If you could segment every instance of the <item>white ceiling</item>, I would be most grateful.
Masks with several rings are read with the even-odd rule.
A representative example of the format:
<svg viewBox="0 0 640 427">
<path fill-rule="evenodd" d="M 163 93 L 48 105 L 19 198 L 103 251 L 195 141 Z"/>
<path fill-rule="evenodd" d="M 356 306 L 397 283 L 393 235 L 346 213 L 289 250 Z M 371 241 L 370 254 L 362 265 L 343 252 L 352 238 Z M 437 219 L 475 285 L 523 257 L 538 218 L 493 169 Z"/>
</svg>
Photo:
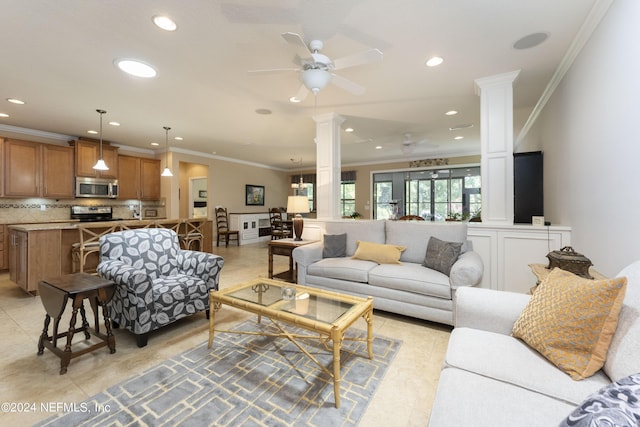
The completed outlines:
<svg viewBox="0 0 640 427">
<path fill-rule="evenodd" d="M 0 120 L 0 130 L 30 129 L 66 135 L 89 137 L 86 130 L 98 128 L 97 108 L 106 109 L 103 139 L 130 147 L 164 150 L 164 126 L 171 126 L 170 137 L 182 136 L 181 142 L 170 139 L 171 149 L 195 151 L 287 169 L 294 168 L 290 159 L 302 160 L 304 166 L 315 165 L 314 113 L 336 112 L 346 119 L 342 127 L 354 127 L 355 133 L 342 135 L 342 164 L 347 164 L 479 154 L 479 98 L 474 91 L 474 79 L 522 69 L 514 89 L 514 130 L 520 130 L 597 0 L 249 0 L 239 1 L 225 0 L 0 0 L 0 112 L 11 116 Z M 311 94 L 299 105 L 288 102 L 301 86 L 296 73 L 250 75 L 247 70 L 293 67 L 294 51 L 280 35 L 285 32 L 300 33 L 306 40 L 317 39 L 324 41 L 323 53 L 334 59 L 373 48 L 383 51 L 383 61 L 336 72 L 368 89 L 359 97 L 330 84 L 315 99 Z M 158 69 L 158 77 L 146 80 L 125 75 L 113 65 L 113 60 L 124 57 L 141 59 Z M 550 38 L 533 49 L 517 50 L 511 46 L 524 35 L 546 31 Z M 153 25 L 152 16 L 165 13 L 177 22 L 177 32 L 164 32 Z M 401 149 L 404 134 L 430 142 L 419 144 L 409 158 Z M 425 67 L 425 60 L 434 55 L 442 56 L 446 62 L 435 68 Z M 474 127 L 454 132 L 448 128 L 471 123 Z M 22 98 L 26 105 L 6 103 L 6 98 Z M 271 115 L 256 114 L 257 109 L 271 109 Z M 456 116 L 444 116 L 446 110 L 459 110 Z M 122 123 L 119 127 L 105 125 L 112 120 Z M 160 148 L 151 147 L 150 142 L 160 142 Z"/>
</svg>

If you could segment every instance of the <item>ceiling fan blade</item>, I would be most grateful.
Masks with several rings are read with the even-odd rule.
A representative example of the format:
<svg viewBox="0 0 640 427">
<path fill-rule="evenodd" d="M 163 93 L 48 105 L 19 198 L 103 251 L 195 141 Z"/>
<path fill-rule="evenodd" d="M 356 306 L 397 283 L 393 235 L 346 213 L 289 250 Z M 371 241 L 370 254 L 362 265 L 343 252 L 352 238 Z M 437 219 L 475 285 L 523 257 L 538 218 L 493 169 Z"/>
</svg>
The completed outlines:
<svg viewBox="0 0 640 427">
<path fill-rule="evenodd" d="M 377 49 L 372 49 L 351 55 L 334 60 L 334 69 L 337 70 L 355 66 L 367 64 L 377 62 L 382 60 L 383 56 L 382 52 Z"/>
<path fill-rule="evenodd" d="M 293 46 L 296 51 L 296 53 L 302 57 L 310 57 L 312 53 L 303 38 L 299 34 L 290 32 L 282 33 L 282 36 L 289 44 Z"/>
<path fill-rule="evenodd" d="M 343 77 L 333 74 L 332 75 L 331 83 L 355 95 L 361 95 L 365 93 L 366 89 L 363 87 Z"/>
<path fill-rule="evenodd" d="M 295 72 L 302 71 L 298 68 L 278 68 L 274 69 L 270 69 L 248 70 L 247 73 L 249 74 L 272 74 L 286 72 Z"/>
<path fill-rule="evenodd" d="M 293 98 L 294 98 L 300 102 L 304 100 L 307 96 L 309 92 L 309 90 L 305 87 L 304 83 L 303 85 L 301 85 L 297 93 L 296 94 Z"/>
</svg>

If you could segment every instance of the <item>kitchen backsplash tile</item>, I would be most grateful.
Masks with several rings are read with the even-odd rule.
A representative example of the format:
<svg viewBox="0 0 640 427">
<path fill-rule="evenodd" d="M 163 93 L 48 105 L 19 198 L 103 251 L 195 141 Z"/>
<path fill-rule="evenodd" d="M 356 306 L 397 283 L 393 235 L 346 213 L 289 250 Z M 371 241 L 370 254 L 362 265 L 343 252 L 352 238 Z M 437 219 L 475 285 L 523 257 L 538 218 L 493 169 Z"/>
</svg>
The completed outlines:
<svg viewBox="0 0 640 427">
<path fill-rule="evenodd" d="M 72 205 L 95 206 L 112 206 L 113 210 L 113 217 L 118 218 L 129 219 L 133 218 L 133 212 L 129 207 L 132 201 L 123 201 L 117 202 L 113 201 L 107 202 L 103 199 L 84 199 L 80 200 L 76 199 L 63 200 L 39 199 L 32 198 L 28 199 L 12 199 L 2 198 L 0 201 L 0 223 L 10 224 L 11 223 L 27 223 L 32 222 L 36 223 L 45 222 L 62 221 L 70 219 L 70 209 Z"/>
</svg>

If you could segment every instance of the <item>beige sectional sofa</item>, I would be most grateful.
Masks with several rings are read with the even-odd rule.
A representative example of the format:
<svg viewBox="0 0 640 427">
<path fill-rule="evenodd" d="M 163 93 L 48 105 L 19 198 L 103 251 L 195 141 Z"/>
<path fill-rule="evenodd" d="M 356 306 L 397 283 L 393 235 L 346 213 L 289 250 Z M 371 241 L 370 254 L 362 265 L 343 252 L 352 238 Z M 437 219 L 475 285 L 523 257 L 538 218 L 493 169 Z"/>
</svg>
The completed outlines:
<svg viewBox="0 0 640 427">
<path fill-rule="evenodd" d="M 451 335 L 429 422 L 429 427 L 470 426 L 479 427 L 524 426 L 533 427 L 537 426 L 640 425 L 640 260 L 622 270 L 616 277 L 627 277 L 626 290 L 616 329 L 606 355 L 604 366 L 592 376 L 576 381 L 522 341 L 511 335 L 514 324 L 531 298 L 527 295 L 476 288 L 460 288 L 456 294 L 455 327 Z M 562 423 L 573 411 L 574 417 L 569 425 Z"/>
<path fill-rule="evenodd" d="M 467 224 L 463 222 L 438 223 L 427 221 L 344 220 L 324 222 L 323 234 L 333 236 L 346 234 L 345 257 L 323 257 L 323 241 L 296 248 L 292 253 L 298 268 L 298 283 L 359 296 L 371 296 L 374 300 L 374 308 L 446 324 L 453 325 L 453 298 L 457 288 L 478 285 L 482 277 L 483 265 L 480 256 L 472 250 L 471 243 L 467 241 Z M 429 242 L 432 236 L 442 241 L 462 243 L 462 252 L 451 268 L 449 275 L 423 266 Z M 371 261 L 352 258 L 358 247 L 358 241 L 407 247 L 400 255 L 400 264 L 381 264 Z"/>
</svg>

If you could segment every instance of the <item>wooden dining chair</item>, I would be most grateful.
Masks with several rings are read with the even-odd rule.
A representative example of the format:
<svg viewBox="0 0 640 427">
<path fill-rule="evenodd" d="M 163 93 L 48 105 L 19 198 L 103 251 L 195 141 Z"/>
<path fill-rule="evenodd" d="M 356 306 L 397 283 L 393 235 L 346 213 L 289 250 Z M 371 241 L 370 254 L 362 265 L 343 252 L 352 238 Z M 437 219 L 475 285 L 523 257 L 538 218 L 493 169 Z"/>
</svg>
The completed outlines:
<svg viewBox="0 0 640 427">
<path fill-rule="evenodd" d="M 235 238 L 235 239 L 239 247 L 239 230 L 230 230 L 228 220 L 228 216 L 227 209 L 223 207 L 216 207 L 215 210 L 216 215 L 217 237 L 217 241 L 216 246 L 219 246 L 220 238 L 223 237 L 225 241 L 225 246 L 228 247 L 229 242 L 230 238 Z"/>
<path fill-rule="evenodd" d="M 270 218 L 271 234 L 271 240 L 274 240 L 283 238 L 292 237 L 292 229 L 286 226 L 286 225 L 282 218 L 282 214 L 280 208 L 271 208 L 269 211 Z"/>
</svg>

